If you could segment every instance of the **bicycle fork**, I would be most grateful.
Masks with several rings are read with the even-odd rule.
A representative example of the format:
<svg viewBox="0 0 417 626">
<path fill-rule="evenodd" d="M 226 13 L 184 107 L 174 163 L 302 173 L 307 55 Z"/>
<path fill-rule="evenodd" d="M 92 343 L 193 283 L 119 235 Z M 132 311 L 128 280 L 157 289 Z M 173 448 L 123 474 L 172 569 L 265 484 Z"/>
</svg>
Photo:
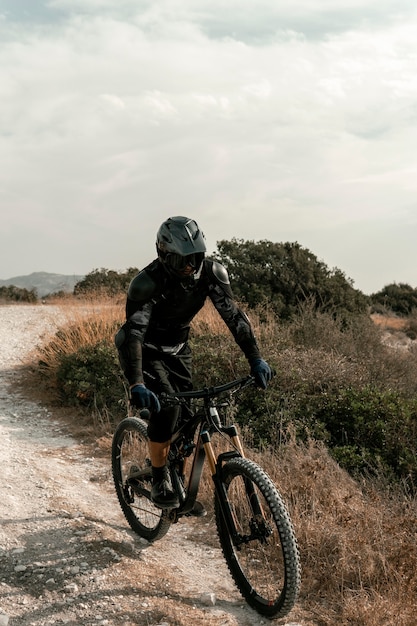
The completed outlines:
<svg viewBox="0 0 417 626">
<path fill-rule="evenodd" d="M 266 528 L 266 520 L 262 507 L 251 480 L 245 477 L 244 480 L 246 495 L 253 515 L 251 526 L 252 530 L 251 535 L 243 535 L 238 531 L 239 523 L 232 509 L 227 494 L 227 490 L 223 478 L 223 464 L 233 458 L 244 458 L 243 449 L 235 425 L 223 429 L 230 437 L 236 449 L 236 450 L 223 453 L 218 456 L 217 461 L 212 447 L 210 435 L 208 431 L 203 431 L 200 436 L 211 471 L 216 493 L 219 501 L 221 511 L 229 533 L 235 546 L 238 550 L 241 544 L 246 543 L 254 539 L 264 541 L 266 537 L 264 531 L 260 532 L 260 528 Z"/>
</svg>

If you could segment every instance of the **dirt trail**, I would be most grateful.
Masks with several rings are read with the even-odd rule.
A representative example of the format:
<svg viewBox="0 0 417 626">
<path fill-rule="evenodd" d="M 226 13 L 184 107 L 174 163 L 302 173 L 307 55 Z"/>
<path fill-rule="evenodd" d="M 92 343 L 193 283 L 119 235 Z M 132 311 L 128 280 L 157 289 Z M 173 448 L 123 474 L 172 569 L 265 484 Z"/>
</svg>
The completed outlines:
<svg viewBox="0 0 417 626">
<path fill-rule="evenodd" d="M 53 332 L 60 318 L 60 308 L 47 306 L 13 306 L 0 307 L 0 462 L 1 468 L 0 495 L 0 625 L 43 626 L 47 624 L 145 626 L 183 626 L 203 624 L 207 626 L 257 626 L 268 623 L 246 605 L 233 585 L 217 544 L 213 519 L 184 520 L 172 527 L 166 537 L 150 546 L 130 531 L 119 508 L 112 484 L 108 459 L 70 436 L 63 421 L 47 409 L 21 395 L 14 384 L 18 376 L 17 369 L 26 355 L 44 336 Z M 291 620 L 273 622 L 281 625 L 304 626 L 313 622 L 295 621 L 296 609 Z"/>
</svg>

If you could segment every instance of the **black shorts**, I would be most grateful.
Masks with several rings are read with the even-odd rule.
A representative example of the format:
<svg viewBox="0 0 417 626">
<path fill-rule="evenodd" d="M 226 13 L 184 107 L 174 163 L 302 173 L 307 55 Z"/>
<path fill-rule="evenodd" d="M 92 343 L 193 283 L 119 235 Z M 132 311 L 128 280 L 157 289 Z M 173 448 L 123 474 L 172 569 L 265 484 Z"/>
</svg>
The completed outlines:
<svg viewBox="0 0 417 626">
<path fill-rule="evenodd" d="M 144 380 L 147 387 L 157 395 L 163 393 L 174 393 L 180 391 L 187 391 L 192 389 L 192 358 L 190 346 L 187 343 L 177 355 L 169 354 L 143 346 L 143 366 Z M 162 408 L 160 413 L 152 413 L 148 428 L 148 436 L 152 442 L 165 442 L 170 439 L 175 427 L 180 411 L 180 406 L 168 406 Z"/>
</svg>

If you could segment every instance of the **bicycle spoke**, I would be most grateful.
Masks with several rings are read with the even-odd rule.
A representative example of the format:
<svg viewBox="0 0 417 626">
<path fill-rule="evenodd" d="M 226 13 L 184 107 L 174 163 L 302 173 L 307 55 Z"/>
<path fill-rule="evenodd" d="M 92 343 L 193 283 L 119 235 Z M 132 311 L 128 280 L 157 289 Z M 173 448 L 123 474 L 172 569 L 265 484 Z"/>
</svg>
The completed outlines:
<svg viewBox="0 0 417 626">
<path fill-rule="evenodd" d="M 151 466 L 148 449 L 147 426 L 143 420 L 136 418 L 127 418 L 119 424 L 113 438 L 112 455 L 113 477 L 119 501 L 124 514 L 131 528 L 138 534 L 149 541 L 154 541 L 165 535 L 170 526 L 170 522 L 162 510 L 154 506 L 150 500 L 151 478 Z"/>
<path fill-rule="evenodd" d="M 253 516 L 250 502 L 246 496 L 245 481 L 243 476 L 236 476 L 231 482 L 228 489 L 228 498 L 232 504 L 237 525 L 237 529 L 240 536 L 240 541 L 237 547 L 239 551 L 239 560 L 248 580 L 260 595 L 264 598 L 274 600 L 281 591 L 284 585 L 284 564 L 282 550 L 279 538 L 279 534 L 271 512 L 259 490 L 255 488 L 255 493 L 262 506 L 265 518 Z"/>
</svg>

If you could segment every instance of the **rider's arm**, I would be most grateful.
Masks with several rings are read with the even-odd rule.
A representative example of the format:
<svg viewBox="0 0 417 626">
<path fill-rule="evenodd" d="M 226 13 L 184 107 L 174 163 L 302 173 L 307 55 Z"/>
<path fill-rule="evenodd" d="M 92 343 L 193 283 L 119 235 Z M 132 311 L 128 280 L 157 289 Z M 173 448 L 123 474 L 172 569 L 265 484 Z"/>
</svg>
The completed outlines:
<svg viewBox="0 0 417 626">
<path fill-rule="evenodd" d="M 234 299 L 229 280 L 227 270 L 219 263 L 215 261 L 207 262 L 207 268 L 210 280 L 209 293 L 209 297 L 222 318 L 231 332 L 236 342 L 242 350 L 249 362 L 261 358 L 260 352 L 248 317 L 237 305 Z"/>
<path fill-rule="evenodd" d="M 115 341 L 119 356 L 119 360 L 123 371 L 131 387 L 137 384 L 144 383 L 142 365 L 142 346 L 145 334 L 149 324 L 153 306 L 153 297 L 156 288 L 156 284 L 146 270 L 142 270 L 132 281 L 129 286 L 126 304 L 126 321 L 117 333 L 115 337 Z"/>
</svg>

